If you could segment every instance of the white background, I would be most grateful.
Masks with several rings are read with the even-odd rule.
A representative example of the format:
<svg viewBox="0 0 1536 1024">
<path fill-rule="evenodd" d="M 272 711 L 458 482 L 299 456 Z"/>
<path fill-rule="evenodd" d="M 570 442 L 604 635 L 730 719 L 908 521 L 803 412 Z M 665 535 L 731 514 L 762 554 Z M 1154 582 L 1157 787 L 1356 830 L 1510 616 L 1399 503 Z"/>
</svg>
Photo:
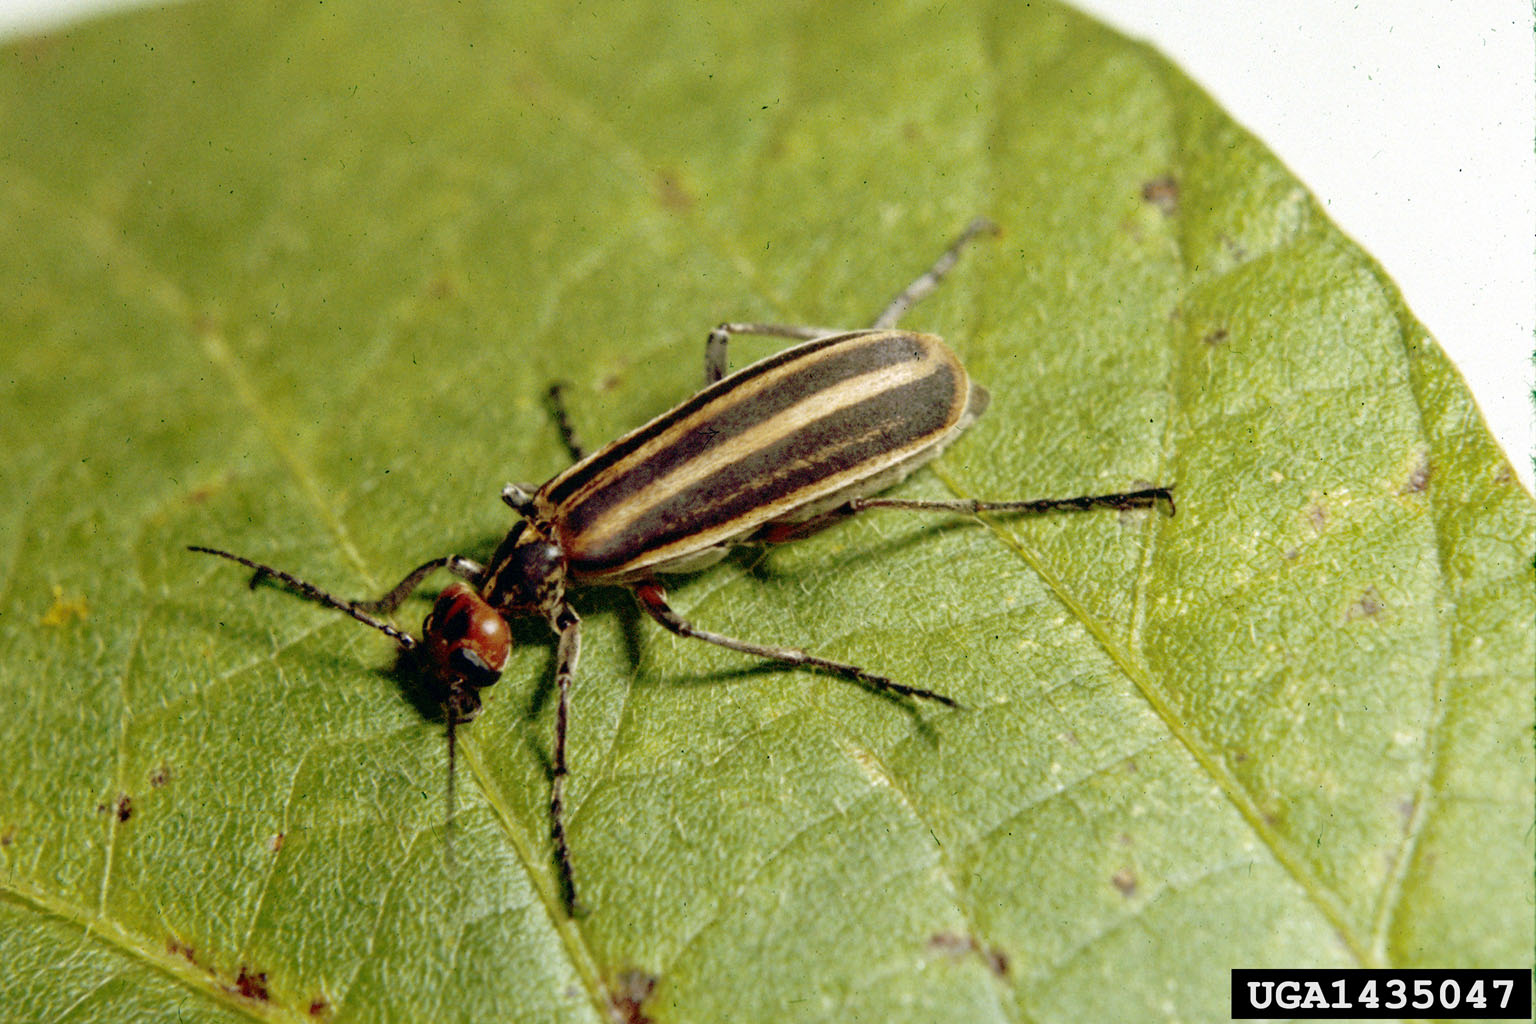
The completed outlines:
<svg viewBox="0 0 1536 1024">
<path fill-rule="evenodd" d="M 1529 489 L 1536 438 L 1531 408 L 1533 331 L 1536 327 L 1536 119 L 1532 10 L 1528 0 L 1295 0 L 1279 5 L 1257 0 L 1076 0 L 1079 7 L 1156 46 L 1213 94 L 1217 101 L 1260 138 L 1306 183 L 1338 223 L 1380 261 L 1468 380 L 1489 423 Z M 0 37 L 38 30 L 109 8 L 130 5 L 124 0 L 0 0 Z"/>
</svg>

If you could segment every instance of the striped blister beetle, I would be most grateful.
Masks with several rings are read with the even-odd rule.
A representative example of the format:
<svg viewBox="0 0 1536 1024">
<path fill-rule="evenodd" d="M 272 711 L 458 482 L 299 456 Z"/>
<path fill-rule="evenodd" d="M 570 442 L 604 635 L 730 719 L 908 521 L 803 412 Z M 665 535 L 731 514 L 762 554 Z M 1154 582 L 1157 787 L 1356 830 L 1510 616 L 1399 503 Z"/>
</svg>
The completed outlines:
<svg viewBox="0 0 1536 1024">
<path fill-rule="evenodd" d="M 512 649 L 508 618 L 536 615 L 557 635 L 557 705 L 551 775 L 551 832 L 563 898 L 570 912 L 578 907 L 563 804 L 569 695 L 581 651 L 581 621 L 569 599 L 570 591 L 591 585 L 621 585 L 630 588 L 644 612 L 669 631 L 759 657 L 842 675 L 877 691 L 958 707 L 952 698 L 795 648 L 763 645 L 699 629 L 672 609 L 658 576 L 696 571 L 719 561 L 734 545 L 773 544 L 803 537 L 866 509 L 891 508 L 958 513 L 1147 508 L 1164 501 L 1172 511 L 1171 488 L 1157 487 L 1075 498 L 1016 501 L 931 501 L 872 498 L 942 452 L 985 410 L 989 394 L 970 379 L 954 352 L 936 336 L 895 329 L 899 317 L 934 288 L 972 238 L 996 227 L 978 219 L 961 234 L 929 269 L 898 294 L 868 329 L 853 331 L 756 323 L 723 323 L 709 334 L 705 354 L 706 386 L 692 398 L 589 455 L 583 455 L 556 389 L 550 389 L 558 425 L 576 463 L 538 488 L 508 484 L 501 497 L 520 517 L 486 566 L 454 553 L 423 563 L 376 601 L 347 601 L 289 574 L 221 549 L 190 547 L 255 569 L 252 585 L 271 578 L 390 636 L 440 687 L 449 741 L 449 802 L 451 819 L 455 727 L 480 712 L 479 690 L 497 682 Z M 444 569 L 462 579 L 444 588 L 416 638 L 384 620 L 432 573 Z M 727 376 L 727 345 L 732 334 L 773 335 L 801 343 Z"/>
</svg>

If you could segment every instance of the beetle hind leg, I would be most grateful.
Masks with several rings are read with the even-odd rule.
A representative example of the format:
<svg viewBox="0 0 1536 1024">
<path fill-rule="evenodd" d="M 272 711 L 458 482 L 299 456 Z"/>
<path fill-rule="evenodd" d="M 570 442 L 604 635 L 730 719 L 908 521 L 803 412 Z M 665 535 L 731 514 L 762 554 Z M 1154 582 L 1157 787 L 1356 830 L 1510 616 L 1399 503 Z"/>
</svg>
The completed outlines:
<svg viewBox="0 0 1536 1024">
<path fill-rule="evenodd" d="M 952 698 L 934 691 L 899 683 L 856 666 L 819 657 L 796 648 L 759 645 L 697 628 L 673 610 L 667 602 L 664 589 L 658 583 L 648 582 L 633 587 L 637 600 L 643 610 L 665 628 L 676 635 L 701 640 L 736 651 L 792 665 L 813 668 L 851 678 L 873 690 L 917 699 L 930 700 L 948 707 L 959 709 L 961 705 Z"/>
</svg>

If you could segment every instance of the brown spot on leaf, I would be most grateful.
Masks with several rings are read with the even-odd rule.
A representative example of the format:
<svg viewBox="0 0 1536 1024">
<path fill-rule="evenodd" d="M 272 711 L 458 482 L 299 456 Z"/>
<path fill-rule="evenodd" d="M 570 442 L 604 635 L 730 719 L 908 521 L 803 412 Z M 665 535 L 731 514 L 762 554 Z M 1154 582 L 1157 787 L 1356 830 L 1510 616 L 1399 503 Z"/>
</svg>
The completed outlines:
<svg viewBox="0 0 1536 1024">
<path fill-rule="evenodd" d="M 308 1014 L 312 1017 L 320 1017 L 328 1015 L 330 1010 L 330 1005 L 326 999 L 317 997 L 311 1001 L 307 1009 Z"/>
<path fill-rule="evenodd" d="M 1345 614 L 1346 621 L 1365 618 L 1374 618 L 1384 610 L 1385 605 L 1378 591 L 1373 587 L 1368 587 L 1361 595 L 1347 610 Z"/>
<path fill-rule="evenodd" d="M 1177 179 L 1170 175 L 1164 175 L 1145 182 L 1142 188 L 1142 199 L 1153 205 L 1163 214 L 1170 217 L 1178 213 L 1180 189 Z"/>
<path fill-rule="evenodd" d="M 976 947 L 975 941 L 971 936 L 945 931 L 936 933 L 930 937 L 928 945 L 930 949 L 954 958 L 959 958 L 973 951 Z"/>
<path fill-rule="evenodd" d="M 150 785 L 154 788 L 160 788 L 167 784 L 171 778 L 171 771 L 168 765 L 162 763 L 149 777 Z"/>
<path fill-rule="evenodd" d="M 630 969 L 619 974 L 609 991 L 610 1015 L 617 1024 L 651 1024 L 652 1018 L 645 1013 L 643 1004 L 652 995 L 659 979 L 656 975 L 637 969 Z"/>
<path fill-rule="evenodd" d="M 453 275 L 445 271 L 441 271 L 433 276 L 427 285 L 426 293 L 429 298 L 437 300 L 442 300 L 456 297 L 459 293 L 459 285 Z"/>
<path fill-rule="evenodd" d="M 1111 879 L 1113 885 L 1122 895 L 1128 898 L 1134 894 L 1138 887 L 1138 881 L 1134 872 L 1127 868 L 1122 868 L 1114 873 Z"/>
<path fill-rule="evenodd" d="M 10 846 L 14 843 L 17 832 L 16 826 L 12 825 L 0 830 L 0 847 L 6 847 Z"/>
<path fill-rule="evenodd" d="M 246 965 L 242 965 L 231 991 L 246 998 L 264 1002 L 270 1001 L 270 995 L 267 988 L 267 974 L 263 972 L 253 972 Z"/>
<path fill-rule="evenodd" d="M 121 794 L 118 798 L 115 804 L 115 812 L 117 819 L 120 823 L 127 822 L 132 817 L 133 813 L 132 800 L 130 795 L 126 794 Z"/>
<path fill-rule="evenodd" d="M 279 832 L 274 835 L 268 842 L 269 848 L 273 853 L 277 853 L 282 849 L 285 839 L 285 833 Z"/>
<path fill-rule="evenodd" d="M 1326 527 L 1328 519 L 1326 507 L 1319 501 L 1314 501 L 1304 510 L 1304 514 L 1315 532 L 1321 534 Z"/>
<path fill-rule="evenodd" d="M 695 206 L 696 199 L 675 170 L 665 169 L 657 174 L 652 185 L 660 205 L 665 209 L 675 212 L 687 212 Z"/>
<path fill-rule="evenodd" d="M 1209 347 L 1217 347 L 1225 343 L 1229 338 L 1229 332 L 1227 328 L 1223 327 L 1215 327 L 1207 332 L 1202 338 L 1202 343 Z"/>
<path fill-rule="evenodd" d="M 1421 454 L 1410 473 L 1407 480 L 1398 493 L 1404 495 L 1423 492 L 1427 490 L 1432 476 L 1432 467 L 1426 454 Z"/>
<path fill-rule="evenodd" d="M 929 948 L 952 959 L 957 960 L 974 953 L 980 957 L 992 973 L 1001 978 L 1007 978 L 1009 970 L 1009 961 L 1007 955 L 996 947 L 985 947 L 972 936 L 953 932 L 944 931 L 936 933 L 929 938 Z"/>
<path fill-rule="evenodd" d="M 197 963 L 194 949 L 189 945 L 173 937 L 167 941 L 167 951 L 173 955 L 178 956 L 193 964 Z"/>
<path fill-rule="evenodd" d="M 193 314 L 190 321 L 190 325 L 194 334 L 201 338 L 219 337 L 222 333 L 222 320 L 214 310 L 204 309 Z"/>
</svg>

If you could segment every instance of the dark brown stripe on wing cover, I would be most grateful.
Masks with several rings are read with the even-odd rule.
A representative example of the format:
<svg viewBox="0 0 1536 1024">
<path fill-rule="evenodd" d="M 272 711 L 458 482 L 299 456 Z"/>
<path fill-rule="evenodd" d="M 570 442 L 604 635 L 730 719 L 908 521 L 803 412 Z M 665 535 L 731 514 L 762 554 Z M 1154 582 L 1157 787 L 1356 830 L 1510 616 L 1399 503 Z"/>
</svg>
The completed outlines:
<svg viewBox="0 0 1536 1024">
<path fill-rule="evenodd" d="M 933 443 L 961 416 L 966 398 L 965 381 L 946 358 L 933 359 L 914 380 L 880 390 L 857 402 L 819 410 L 822 414 L 744 451 L 705 477 L 647 507 L 613 511 L 610 515 L 627 516 L 622 530 L 589 530 L 604 513 L 583 501 L 564 516 L 571 542 L 567 552 L 572 570 L 579 575 L 612 572 L 641 557 L 690 538 L 700 538 L 698 549 L 708 545 L 710 532 L 723 528 L 730 536 L 780 516 L 795 507 L 871 474 Z"/>
<path fill-rule="evenodd" d="M 659 446 L 624 460 L 612 459 L 607 478 L 599 476 L 587 493 L 575 492 L 574 509 L 562 518 L 590 522 L 630 500 L 645 487 L 676 472 L 700 457 L 714 454 L 737 442 L 741 435 L 795 408 L 803 409 L 806 421 L 824 414 L 822 395 L 851 380 L 902 365 L 920 363 L 930 354 L 922 339 L 906 333 L 861 337 L 846 337 L 839 346 L 819 346 L 779 365 L 772 374 L 744 374 L 700 405 L 693 417 L 679 417 L 677 409 L 665 416 L 669 430 L 649 432 L 655 421 L 641 429 L 657 440 Z"/>
<path fill-rule="evenodd" d="M 855 332 L 801 343 L 754 364 L 707 387 L 682 404 L 631 432 L 574 466 L 545 485 L 543 495 L 553 505 L 561 505 L 604 473 L 610 472 L 642 447 L 709 407 L 710 431 L 702 436 L 687 436 L 644 460 L 655 473 L 664 472 L 690 456 L 702 444 L 721 443 L 748 426 L 846 378 L 903 360 L 922 359 L 922 344 L 902 332 L 877 333 Z M 635 466 L 622 471 L 626 479 L 631 472 L 647 472 L 647 467 Z"/>
</svg>

